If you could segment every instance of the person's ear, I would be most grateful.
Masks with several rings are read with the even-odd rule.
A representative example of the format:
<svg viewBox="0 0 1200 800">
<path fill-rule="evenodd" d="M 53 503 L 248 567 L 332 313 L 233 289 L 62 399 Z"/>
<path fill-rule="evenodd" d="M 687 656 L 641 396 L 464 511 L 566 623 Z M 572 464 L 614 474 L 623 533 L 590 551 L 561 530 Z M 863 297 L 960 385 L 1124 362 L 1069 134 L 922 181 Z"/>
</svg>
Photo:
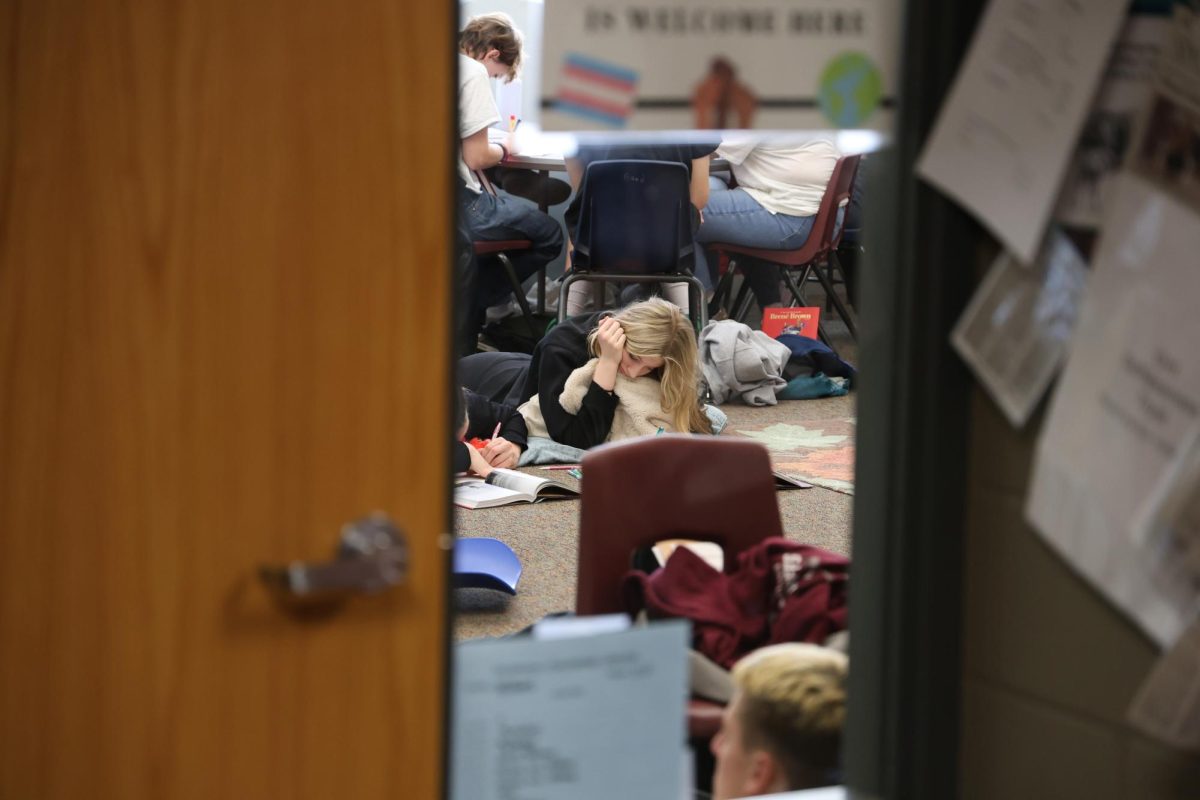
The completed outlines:
<svg viewBox="0 0 1200 800">
<path fill-rule="evenodd" d="M 499 49 L 489 49 L 485 54 L 483 60 L 498 60 L 500 55 Z"/>
<path fill-rule="evenodd" d="M 772 755 L 765 750 L 757 749 L 751 754 L 749 768 L 746 773 L 746 788 L 748 796 L 767 794 L 774 791 L 774 785 L 779 772 L 779 767 Z"/>
</svg>

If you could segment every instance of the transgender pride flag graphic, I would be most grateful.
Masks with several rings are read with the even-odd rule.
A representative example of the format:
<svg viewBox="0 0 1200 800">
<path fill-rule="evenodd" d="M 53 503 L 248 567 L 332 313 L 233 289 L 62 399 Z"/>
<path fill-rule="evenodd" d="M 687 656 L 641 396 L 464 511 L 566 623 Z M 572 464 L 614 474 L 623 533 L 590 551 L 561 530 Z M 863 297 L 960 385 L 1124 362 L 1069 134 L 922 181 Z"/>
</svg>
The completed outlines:
<svg viewBox="0 0 1200 800">
<path fill-rule="evenodd" d="M 633 110 L 638 74 L 628 68 L 576 53 L 568 53 L 564 59 L 555 106 L 556 110 L 582 117 L 614 127 L 623 127 Z"/>
</svg>

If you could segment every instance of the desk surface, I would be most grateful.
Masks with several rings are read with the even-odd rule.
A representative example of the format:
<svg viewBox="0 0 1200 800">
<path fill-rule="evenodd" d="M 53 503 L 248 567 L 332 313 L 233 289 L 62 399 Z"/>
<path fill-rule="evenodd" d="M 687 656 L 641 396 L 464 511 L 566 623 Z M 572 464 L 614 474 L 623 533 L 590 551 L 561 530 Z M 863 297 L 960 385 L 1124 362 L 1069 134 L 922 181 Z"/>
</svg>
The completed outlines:
<svg viewBox="0 0 1200 800">
<path fill-rule="evenodd" d="M 518 135 L 517 142 L 522 150 L 510 154 L 503 166 L 512 168 L 553 171 L 565 171 L 565 159 L 577 150 L 577 142 L 574 135 L 565 133 L 531 132 L 524 136 Z M 504 143 L 509 135 L 505 131 L 494 128 L 488 128 L 489 142 Z M 714 158 L 711 166 L 713 170 L 728 169 L 728 163 L 724 159 Z"/>
</svg>

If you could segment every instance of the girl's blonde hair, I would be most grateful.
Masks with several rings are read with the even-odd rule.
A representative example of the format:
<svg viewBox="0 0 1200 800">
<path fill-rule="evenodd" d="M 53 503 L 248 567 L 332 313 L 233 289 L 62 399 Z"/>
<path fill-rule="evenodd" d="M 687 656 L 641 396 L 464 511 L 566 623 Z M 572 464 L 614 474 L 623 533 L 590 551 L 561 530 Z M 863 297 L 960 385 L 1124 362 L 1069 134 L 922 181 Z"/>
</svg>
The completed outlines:
<svg viewBox="0 0 1200 800">
<path fill-rule="evenodd" d="M 497 12 L 472 16 L 459 34 L 459 50 L 471 58 L 482 59 L 492 48 L 499 52 L 498 60 L 509 68 L 506 82 L 510 82 L 518 76 L 522 58 L 522 36 L 511 17 L 506 14 Z"/>
<path fill-rule="evenodd" d="M 633 357 L 660 357 L 664 361 L 659 378 L 662 389 L 661 407 L 668 415 L 677 431 L 686 432 L 712 433 L 711 423 L 699 404 L 698 394 L 699 374 L 698 348 L 692 324 L 678 307 L 660 298 L 653 298 L 630 305 L 614 314 L 626 336 L 625 348 Z M 589 350 L 596 357 L 599 353 L 598 328 L 590 332 L 588 339 Z"/>
</svg>

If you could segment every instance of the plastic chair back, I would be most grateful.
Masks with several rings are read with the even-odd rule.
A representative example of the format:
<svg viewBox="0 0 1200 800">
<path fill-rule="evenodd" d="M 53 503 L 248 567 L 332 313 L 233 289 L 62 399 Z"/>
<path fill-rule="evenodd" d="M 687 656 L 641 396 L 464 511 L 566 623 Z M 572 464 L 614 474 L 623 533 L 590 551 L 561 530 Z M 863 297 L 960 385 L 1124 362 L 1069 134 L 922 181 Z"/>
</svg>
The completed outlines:
<svg viewBox="0 0 1200 800">
<path fill-rule="evenodd" d="M 769 456 L 765 446 L 747 439 L 677 435 L 664 435 L 616 442 L 593 449 L 583 458 L 584 486 L 581 503 L 576 614 L 584 615 L 621 612 L 620 579 L 629 570 L 632 551 L 667 538 L 684 538 L 718 542 L 724 549 L 726 570 L 736 563 L 738 554 L 767 537 L 783 535 Z"/>
<path fill-rule="evenodd" d="M 817 218 L 814 222 L 813 232 L 821 231 L 818 255 L 824 255 L 837 248 L 846 229 L 845 217 L 842 224 L 838 226 L 837 215 L 839 209 L 846 209 L 845 215 L 849 214 L 854 182 L 862 156 L 858 155 L 842 156 L 836 163 L 819 208 Z"/>
<path fill-rule="evenodd" d="M 574 265 L 577 269 L 615 273 L 674 273 L 690 265 L 694 249 L 691 225 L 689 177 L 687 169 L 682 163 L 644 160 L 608 160 L 588 164 L 580 190 L 581 196 L 580 219 L 575 242 Z"/>
</svg>

